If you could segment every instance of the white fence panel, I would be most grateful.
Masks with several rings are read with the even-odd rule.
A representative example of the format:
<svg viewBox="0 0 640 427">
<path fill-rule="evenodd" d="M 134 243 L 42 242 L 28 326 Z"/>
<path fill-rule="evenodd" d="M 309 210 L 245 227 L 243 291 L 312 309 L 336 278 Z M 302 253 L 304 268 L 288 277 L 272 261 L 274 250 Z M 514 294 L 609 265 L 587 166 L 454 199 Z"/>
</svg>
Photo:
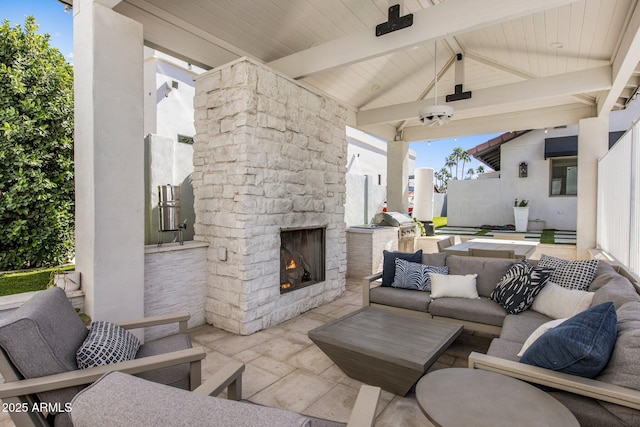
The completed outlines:
<svg viewBox="0 0 640 427">
<path fill-rule="evenodd" d="M 598 169 L 598 189 L 597 212 L 598 217 L 597 234 L 597 246 L 611 255 L 635 274 L 639 273 L 640 237 L 640 223 L 638 219 L 640 212 L 638 204 L 640 200 L 639 192 L 640 186 L 638 169 L 640 165 L 640 150 L 637 150 L 637 143 L 640 126 L 636 123 L 599 162 Z"/>
</svg>

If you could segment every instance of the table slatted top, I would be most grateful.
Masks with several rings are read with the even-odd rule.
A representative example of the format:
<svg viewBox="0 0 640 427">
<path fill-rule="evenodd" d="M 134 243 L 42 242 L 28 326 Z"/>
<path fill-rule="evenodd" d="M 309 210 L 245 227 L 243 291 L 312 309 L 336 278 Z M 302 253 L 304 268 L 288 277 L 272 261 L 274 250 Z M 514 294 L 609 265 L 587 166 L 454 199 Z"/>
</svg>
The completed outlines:
<svg viewBox="0 0 640 427">
<path fill-rule="evenodd" d="M 469 248 L 496 250 L 514 250 L 515 258 L 528 258 L 534 253 L 539 242 L 531 242 L 515 240 L 488 239 L 486 238 L 475 238 L 462 243 L 445 248 L 445 253 L 452 255 L 456 255 L 469 256 Z"/>
<path fill-rule="evenodd" d="M 313 340 L 320 340 L 324 342 L 362 353 L 371 355 L 382 360 L 392 361 L 396 364 L 413 368 L 417 366 L 425 366 L 444 346 L 448 346 L 461 332 L 464 326 L 448 322 L 436 320 L 365 307 L 355 312 L 321 326 L 309 332 L 309 337 Z"/>
</svg>

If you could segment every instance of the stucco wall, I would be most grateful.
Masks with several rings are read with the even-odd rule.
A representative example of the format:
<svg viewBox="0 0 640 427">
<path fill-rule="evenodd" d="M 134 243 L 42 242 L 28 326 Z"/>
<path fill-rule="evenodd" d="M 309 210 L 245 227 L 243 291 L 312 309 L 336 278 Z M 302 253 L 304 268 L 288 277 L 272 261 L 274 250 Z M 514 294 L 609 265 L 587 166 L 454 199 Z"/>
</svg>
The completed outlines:
<svg viewBox="0 0 640 427">
<path fill-rule="evenodd" d="M 473 180 L 450 181 L 448 186 L 447 207 L 448 226 L 470 226 L 514 224 L 513 210 L 514 200 L 528 199 L 530 208 L 529 219 L 540 219 L 545 221 L 545 227 L 563 230 L 576 230 L 577 197 L 573 196 L 549 196 L 550 160 L 544 160 L 544 138 L 575 135 L 573 128 L 545 132 L 541 130 L 528 133 L 502 146 L 500 178 Z M 518 176 L 518 165 L 522 162 L 528 163 L 528 175 L 525 179 Z"/>
</svg>

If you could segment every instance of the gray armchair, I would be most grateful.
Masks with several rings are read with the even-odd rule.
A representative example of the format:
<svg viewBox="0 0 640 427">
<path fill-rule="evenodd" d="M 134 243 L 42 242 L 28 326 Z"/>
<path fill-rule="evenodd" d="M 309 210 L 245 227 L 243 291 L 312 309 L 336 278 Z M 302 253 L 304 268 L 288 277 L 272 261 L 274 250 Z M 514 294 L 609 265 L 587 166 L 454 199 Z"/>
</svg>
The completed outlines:
<svg viewBox="0 0 640 427">
<path fill-rule="evenodd" d="M 84 385 L 92 383 L 107 372 L 115 370 L 137 375 L 152 381 L 193 390 L 201 384 L 201 361 L 206 355 L 203 348 L 191 348 L 189 337 L 185 335 L 189 313 L 183 313 L 173 316 L 163 316 L 119 324 L 126 329 L 138 328 L 178 322 L 180 333 L 143 344 L 138 351 L 134 360 L 79 370 L 76 361 L 76 351 L 82 344 L 88 332 L 61 288 L 51 288 L 37 294 L 6 319 L 0 323 L 0 371 L 6 383 L 0 385 L 0 398 L 7 404 L 12 404 L 14 408 L 28 408 L 28 411 L 11 411 L 12 420 L 18 426 L 38 426 L 70 424 L 65 408 Z M 31 410 L 35 407 L 43 410 Z"/>
<path fill-rule="evenodd" d="M 314 420 L 294 412 L 243 402 L 237 402 L 213 397 L 220 389 L 219 379 L 213 378 L 209 379 L 192 393 L 150 382 L 118 372 L 113 372 L 106 375 L 74 397 L 69 414 L 74 427 L 127 427 L 131 426 L 146 427 L 153 427 L 161 425 L 165 427 L 198 426 L 208 426 L 217 427 L 232 426 L 257 427 L 262 426 L 293 427 L 314 426 Z M 347 427 L 371 427 L 374 423 L 380 391 L 379 387 L 362 385 Z"/>
</svg>

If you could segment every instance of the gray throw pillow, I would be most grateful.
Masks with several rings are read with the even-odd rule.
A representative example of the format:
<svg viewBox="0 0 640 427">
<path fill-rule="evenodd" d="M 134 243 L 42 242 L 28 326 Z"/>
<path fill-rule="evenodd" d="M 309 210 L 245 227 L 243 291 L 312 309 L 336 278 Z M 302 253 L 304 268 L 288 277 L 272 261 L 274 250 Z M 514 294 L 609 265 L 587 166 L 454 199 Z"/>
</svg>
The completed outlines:
<svg viewBox="0 0 640 427">
<path fill-rule="evenodd" d="M 395 263 L 396 267 L 394 281 L 391 286 L 398 288 L 426 291 L 431 291 L 431 283 L 429 273 L 448 274 L 449 269 L 445 266 L 434 266 L 411 262 L 396 257 Z"/>
<path fill-rule="evenodd" d="M 77 364 L 80 369 L 105 365 L 121 362 L 134 359 L 140 346 L 140 341 L 133 334 L 117 325 L 104 321 L 97 321 L 92 324 L 88 335 L 83 343 L 77 351 L 76 356 Z"/>
</svg>

